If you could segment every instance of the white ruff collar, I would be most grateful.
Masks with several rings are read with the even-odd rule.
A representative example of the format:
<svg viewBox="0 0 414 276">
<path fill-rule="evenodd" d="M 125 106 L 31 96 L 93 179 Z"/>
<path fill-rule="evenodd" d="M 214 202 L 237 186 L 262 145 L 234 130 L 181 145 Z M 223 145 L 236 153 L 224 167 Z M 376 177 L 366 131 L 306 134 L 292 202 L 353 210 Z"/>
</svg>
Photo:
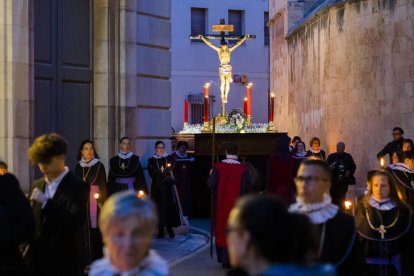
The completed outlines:
<svg viewBox="0 0 414 276">
<path fill-rule="evenodd" d="M 98 163 L 99 161 L 100 160 L 94 157 L 91 160 L 87 161 L 82 157 L 80 161 L 79 160 L 79 165 L 82 167 L 91 167 Z"/>
<path fill-rule="evenodd" d="M 121 151 L 118 153 L 119 158 L 124 159 L 128 159 L 132 157 L 133 153 L 131 152 L 126 153 Z"/>
<path fill-rule="evenodd" d="M 407 165 L 403 163 L 399 163 L 395 164 L 390 164 L 388 167 L 392 170 L 396 170 L 405 172 L 409 173 L 414 174 L 414 170 L 413 170 Z"/>
<path fill-rule="evenodd" d="M 177 149 L 176 154 L 176 155 L 180 157 L 181 158 L 187 158 L 188 155 L 187 152 L 185 154 L 181 154 Z"/>
<path fill-rule="evenodd" d="M 394 209 L 396 206 L 396 205 L 391 199 L 377 200 L 375 199 L 371 196 L 369 200 L 369 202 L 372 207 L 382 211 L 386 211 Z"/>
<path fill-rule="evenodd" d="M 240 164 L 240 162 L 238 160 L 238 156 L 236 155 L 231 155 L 227 154 L 226 157 L 226 159 L 222 160 L 223 163 L 234 164 Z"/>
<path fill-rule="evenodd" d="M 319 224 L 324 223 L 330 219 L 331 219 L 337 215 L 339 207 L 333 204 L 330 195 L 326 194 L 324 196 L 324 200 L 321 202 L 309 204 L 304 203 L 298 196 L 296 200 L 297 202 L 291 205 L 288 212 L 304 214 L 307 215 L 313 224 Z"/>
<path fill-rule="evenodd" d="M 310 148 L 310 151 L 313 153 L 317 154 L 321 152 L 321 149 L 315 150 L 312 148 Z"/>
<path fill-rule="evenodd" d="M 305 151 L 301 153 L 297 152 L 295 154 L 296 157 L 305 157 L 307 153 L 306 151 Z"/>
<path fill-rule="evenodd" d="M 166 151 L 165 151 L 163 155 L 154 154 L 156 155 L 152 156 L 157 159 L 164 158 L 166 158 L 168 155 Z"/>
</svg>

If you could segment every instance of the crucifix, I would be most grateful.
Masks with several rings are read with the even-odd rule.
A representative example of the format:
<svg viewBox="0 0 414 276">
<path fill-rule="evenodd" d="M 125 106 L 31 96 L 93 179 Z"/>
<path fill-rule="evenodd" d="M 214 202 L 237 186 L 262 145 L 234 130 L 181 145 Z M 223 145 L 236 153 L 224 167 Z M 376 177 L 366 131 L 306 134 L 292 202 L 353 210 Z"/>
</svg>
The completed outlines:
<svg viewBox="0 0 414 276">
<path fill-rule="evenodd" d="M 226 25 L 224 19 L 220 19 L 220 25 L 213 25 L 212 30 L 214 32 L 220 32 L 220 35 L 204 35 L 190 36 L 190 40 L 201 39 L 205 44 L 213 49 L 218 53 L 220 64 L 219 70 L 220 84 L 220 90 L 222 102 L 222 116 L 225 116 L 225 106 L 227 102 L 228 94 L 230 90 L 230 84 L 232 81 L 232 67 L 230 61 L 231 53 L 245 41 L 249 39 L 255 39 L 255 35 L 242 35 L 238 36 L 230 35 L 226 35 L 225 33 L 234 31 L 234 25 Z M 228 47 L 226 40 L 237 40 L 237 43 L 232 47 Z M 216 46 L 208 39 L 220 39 L 220 47 Z"/>
</svg>

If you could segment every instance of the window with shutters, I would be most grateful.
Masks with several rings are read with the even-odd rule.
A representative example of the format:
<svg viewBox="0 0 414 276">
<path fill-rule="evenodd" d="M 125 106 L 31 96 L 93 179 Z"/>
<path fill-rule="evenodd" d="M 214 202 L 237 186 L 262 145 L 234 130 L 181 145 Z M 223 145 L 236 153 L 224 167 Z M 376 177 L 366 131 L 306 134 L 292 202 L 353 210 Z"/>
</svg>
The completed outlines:
<svg viewBox="0 0 414 276">
<path fill-rule="evenodd" d="M 191 8 L 191 35 L 194 36 L 201 35 L 205 35 L 206 33 L 206 17 L 207 9 L 203 8 Z M 203 42 L 200 40 L 190 40 L 193 42 Z"/>
</svg>

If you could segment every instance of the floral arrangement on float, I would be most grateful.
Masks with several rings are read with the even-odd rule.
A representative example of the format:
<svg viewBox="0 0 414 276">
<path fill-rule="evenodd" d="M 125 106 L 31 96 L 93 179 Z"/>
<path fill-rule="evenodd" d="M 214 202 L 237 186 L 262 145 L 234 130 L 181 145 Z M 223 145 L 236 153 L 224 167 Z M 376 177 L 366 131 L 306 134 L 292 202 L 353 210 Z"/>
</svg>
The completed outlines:
<svg viewBox="0 0 414 276">
<path fill-rule="evenodd" d="M 243 110 L 239 109 L 234 109 L 230 111 L 224 116 L 220 115 L 215 117 L 210 121 L 209 126 L 209 130 L 213 132 L 213 120 L 215 120 L 215 132 L 218 133 L 264 133 L 268 132 L 269 124 L 265 123 L 248 123 L 247 117 Z M 185 124 L 183 129 L 179 134 L 197 134 L 203 132 L 203 124 Z"/>
</svg>

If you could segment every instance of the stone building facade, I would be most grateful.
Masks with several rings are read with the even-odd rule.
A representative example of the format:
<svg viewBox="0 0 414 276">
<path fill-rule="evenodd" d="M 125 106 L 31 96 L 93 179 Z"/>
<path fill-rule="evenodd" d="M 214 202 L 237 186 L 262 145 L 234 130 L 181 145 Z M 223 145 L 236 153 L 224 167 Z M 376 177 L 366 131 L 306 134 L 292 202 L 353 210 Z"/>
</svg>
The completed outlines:
<svg viewBox="0 0 414 276">
<path fill-rule="evenodd" d="M 118 150 L 118 139 L 126 135 L 131 138 L 133 150 L 145 160 L 152 155 L 155 140 L 169 140 L 171 116 L 170 114 L 171 90 L 170 80 L 171 54 L 170 0 L 90 0 L 92 12 L 92 32 L 93 94 L 90 109 L 92 130 L 88 138 L 94 139 L 104 165 Z M 10 171 L 15 173 L 20 180 L 22 188 L 27 191 L 34 177 L 34 171 L 27 159 L 27 150 L 34 138 L 35 128 L 34 116 L 36 103 L 34 79 L 35 70 L 34 61 L 34 0 L 3 0 L 0 5 L 0 158 L 8 163 Z M 79 141 L 72 141 L 71 150 L 76 149 Z"/>
<path fill-rule="evenodd" d="M 322 141 L 322 147 L 333 153 L 337 141 L 344 141 L 347 146 L 346 151 L 352 154 L 357 164 L 357 175 L 358 183 L 363 186 L 365 182 L 365 174 L 367 170 L 379 167 L 375 154 L 391 139 L 392 127 L 399 126 L 405 130 L 405 137 L 414 138 L 414 0 L 354 1 L 329 0 L 325 1 L 287 1 L 271 0 L 269 8 L 270 18 L 268 25 L 270 29 L 270 90 L 276 95 L 275 120 L 279 131 L 288 131 L 290 135 L 299 135 L 308 141 L 312 136 L 319 136 Z"/>
</svg>

